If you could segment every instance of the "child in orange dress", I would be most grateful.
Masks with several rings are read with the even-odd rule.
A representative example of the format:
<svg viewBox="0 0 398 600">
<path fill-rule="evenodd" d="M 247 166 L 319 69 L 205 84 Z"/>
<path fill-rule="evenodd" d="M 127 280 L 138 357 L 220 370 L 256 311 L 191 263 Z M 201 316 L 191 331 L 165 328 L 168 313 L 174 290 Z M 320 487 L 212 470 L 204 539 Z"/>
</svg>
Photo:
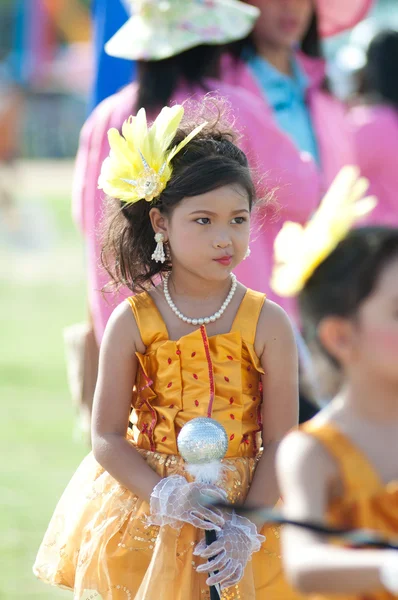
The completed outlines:
<svg viewBox="0 0 398 600">
<path fill-rule="evenodd" d="M 128 285 L 136 294 L 120 305 L 111 316 L 102 344 L 92 426 L 93 451 L 81 464 L 59 502 L 41 546 L 33 569 L 36 575 L 48 583 L 73 590 L 75 600 L 202 600 L 209 597 L 209 584 L 220 584 L 225 599 L 268 600 L 267 586 L 278 579 L 281 569 L 275 528 L 261 528 L 268 540 L 259 535 L 260 526 L 232 513 L 206 508 L 199 492 L 231 502 L 273 506 L 279 498 L 273 461 L 281 438 L 297 423 L 297 354 L 291 327 L 285 313 L 262 294 L 247 289 L 236 281 L 232 271 L 248 252 L 251 210 L 256 196 L 245 156 L 233 142 L 231 132 L 218 124 L 181 125 L 182 106 L 164 109 L 148 132 L 144 110 L 123 125 L 122 136 L 115 129 L 109 132 L 111 152 L 102 169 L 99 183 L 113 207 L 105 242 L 103 260 L 116 284 Z M 217 485 L 193 481 L 178 451 L 177 438 L 182 426 L 196 417 L 209 417 L 222 424 L 229 438 L 223 473 Z M 225 551 L 217 556 L 217 574 L 208 575 L 209 568 L 197 547 L 206 529 L 215 529 Z"/>
<path fill-rule="evenodd" d="M 286 293 L 299 292 L 299 301 L 306 337 L 317 344 L 327 357 L 341 368 L 344 383 L 341 390 L 331 403 L 297 432 L 289 434 L 278 451 L 277 468 L 286 516 L 298 520 L 327 521 L 332 525 L 345 528 L 374 530 L 393 541 L 398 537 L 398 229 L 373 227 L 356 229 L 345 235 L 355 210 L 353 205 L 344 206 L 338 203 L 323 208 L 323 215 L 318 213 L 304 232 L 297 229 L 297 240 L 289 239 L 294 244 L 300 238 L 299 252 L 277 269 L 273 284 Z M 282 536 L 285 569 L 291 582 L 307 598 L 353 600 L 390 600 L 398 597 L 398 552 L 393 550 L 373 550 L 351 549 L 329 543 L 321 536 L 295 527 L 285 527 Z"/>
</svg>

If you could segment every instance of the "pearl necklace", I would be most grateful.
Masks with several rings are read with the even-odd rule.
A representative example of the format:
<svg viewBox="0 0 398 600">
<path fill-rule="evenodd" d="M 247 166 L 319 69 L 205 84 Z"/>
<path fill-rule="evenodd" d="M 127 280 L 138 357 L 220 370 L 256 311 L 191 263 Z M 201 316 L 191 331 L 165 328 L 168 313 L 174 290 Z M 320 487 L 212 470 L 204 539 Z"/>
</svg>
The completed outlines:
<svg viewBox="0 0 398 600">
<path fill-rule="evenodd" d="M 164 275 L 164 295 L 169 306 L 176 316 L 186 323 L 194 325 L 194 326 L 212 323 L 221 318 L 221 317 L 230 303 L 235 293 L 237 286 L 237 279 L 235 275 L 231 273 L 232 284 L 227 297 L 219 310 L 211 316 L 202 318 L 191 318 L 187 317 L 180 312 L 174 303 L 170 295 L 168 287 L 168 281 L 170 273 Z"/>
</svg>

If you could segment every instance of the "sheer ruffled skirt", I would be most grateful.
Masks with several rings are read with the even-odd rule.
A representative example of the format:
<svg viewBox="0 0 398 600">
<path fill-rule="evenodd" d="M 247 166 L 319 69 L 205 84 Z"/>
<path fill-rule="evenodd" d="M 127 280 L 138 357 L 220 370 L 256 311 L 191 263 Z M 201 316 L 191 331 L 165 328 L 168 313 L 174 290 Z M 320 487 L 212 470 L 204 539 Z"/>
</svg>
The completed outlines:
<svg viewBox="0 0 398 600">
<path fill-rule="evenodd" d="M 203 600 L 209 598 L 209 590 L 205 583 L 206 577 L 197 573 L 195 569 L 202 560 L 193 555 L 193 549 L 204 533 L 189 525 L 184 525 L 180 531 L 167 527 L 147 526 L 148 504 L 117 483 L 95 460 L 91 453 L 83 461 L 70 482 L 57 506 L 39 550 L 34 567 L 34 574 L 47 583 L 73 590 L 75 600 Z M 282 582 L 277 528 L 269 527 L 261 531 L 267 538 L 261 549 L 247 566 L 244 577 L 240 583 L 224 592 L 223 600 L 288 600 L 295 597 Z M 254 474 L 256 459 L 239 457 L 225 460 L 225 475 L 222 487 L 226 490 L 230 503 L 243 502 Z M 163 477 L 176 473 L 186 475 L 181 457 L 144 451 L 147 463 Z"/>
</svg>

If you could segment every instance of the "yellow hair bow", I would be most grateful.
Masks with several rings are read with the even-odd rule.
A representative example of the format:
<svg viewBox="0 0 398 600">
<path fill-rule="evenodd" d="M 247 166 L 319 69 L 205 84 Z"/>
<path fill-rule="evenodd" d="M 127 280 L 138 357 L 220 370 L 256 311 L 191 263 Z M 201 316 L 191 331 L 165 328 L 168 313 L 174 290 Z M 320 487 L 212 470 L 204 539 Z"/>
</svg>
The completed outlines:
<svg viewBox="0 0 398 600">
<path fill-rule="evenodd" d="M 203 128 L 208 123 L 202 123 L 197 127 L 176 146 L 169 150 L 169 146 L 175 136 L 184 114 L 184 109 L 180 104 L 172 107 L 164 107 L 150 128 L 148 130 L 145 109 L 140 109 L 135 117 L 131 116 L 123 123 L 121 136 L 117 129 L 113 128 L 108 131 L 108 138 L 110 146 L 110 154 L 103 162 L 98 182 L 98 188 L 103 190 L 106 194 L 127 203 L 134 203 L 142 199 L 150 202 L 160 194 L 165 188 L 172 175 L 172 168 L 170 162 Z"/>
<path fill-rule="evenodd" d="M 339 172 L 314 215 L 304 227 L 297 223 L 286 222 L 276 238 L 274 246 L 275 259 L 276 263 L 271 280 L 271 287 L 278 295 L 287 297 L 296 295 L 302 290 L 306 282 L 320 263 L 324 261 L 327 257 L 346 236 L 353 225 L 356 221 L 373 210 L 377 202 L 376 198 L 371 196 L 363 198 L 369 184 L 367 180 L 360 176 L 358 167 L 346 166 Z"/>
</svg>

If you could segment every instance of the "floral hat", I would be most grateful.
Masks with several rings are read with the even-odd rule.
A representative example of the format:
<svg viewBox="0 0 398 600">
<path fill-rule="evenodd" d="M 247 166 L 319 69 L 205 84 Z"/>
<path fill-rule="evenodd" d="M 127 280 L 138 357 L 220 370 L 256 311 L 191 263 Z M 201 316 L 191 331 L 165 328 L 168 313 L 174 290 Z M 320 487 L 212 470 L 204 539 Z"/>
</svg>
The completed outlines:
<svg viewBox="0 0 398 600">
<path fill-rule="evenodd" d="M 260 12 L 257 8 L 239 0 L 130 0 L 132 15 L 127 21 L 105 45 L 105 50 L 109 56 L 133 60 L 162 60 L 178 54 L 188 49 L 202 44 L 213 45 L 220 45 L 244 38 L 251 31 Z"/>
</svg>

